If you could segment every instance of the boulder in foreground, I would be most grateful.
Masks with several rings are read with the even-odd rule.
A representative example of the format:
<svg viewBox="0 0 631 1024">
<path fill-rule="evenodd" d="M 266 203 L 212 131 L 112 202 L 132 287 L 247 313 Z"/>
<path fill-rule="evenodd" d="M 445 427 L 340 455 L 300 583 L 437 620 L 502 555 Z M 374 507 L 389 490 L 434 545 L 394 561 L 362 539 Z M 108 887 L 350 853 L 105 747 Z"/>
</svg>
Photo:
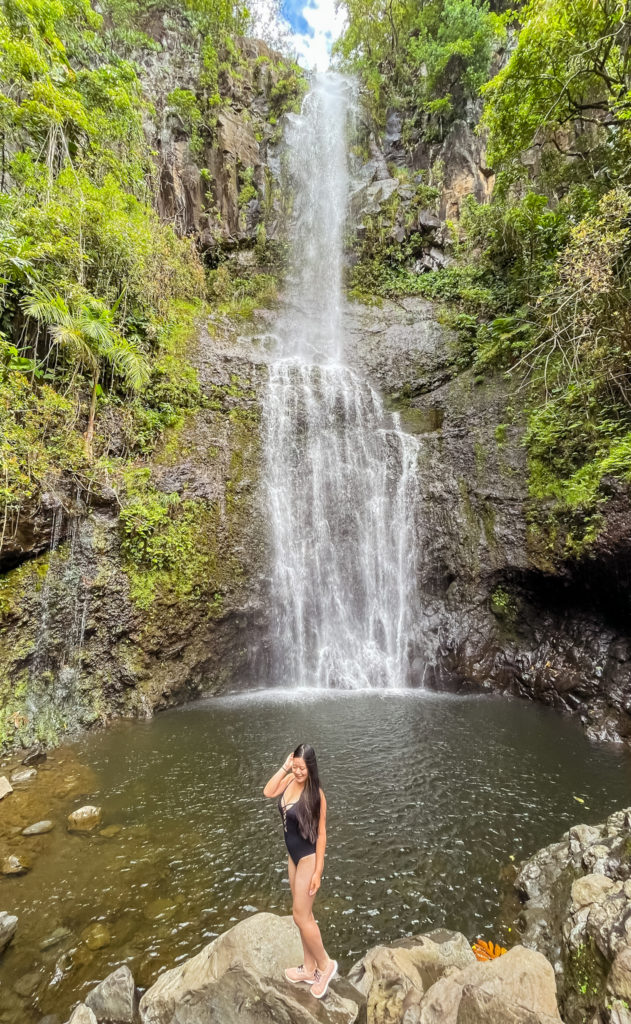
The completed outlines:
<svg viewBox="0 0 631 1024">
<path fill-rule="evenodd" d="M 286 981 L 283 974 L 285 966 L 302 963 L 303 953 L 298 930 L 290 917 L 281 917 L 268 913 L 259 913 L 242 921 L 212 942 L 196 956 L 161 976 L 140 1000 L 141 1024 L 267 1024 L 271 1021 L 290 1024 L 354 1024 L 360 1010 L 355 1002 L 340 997 L 331 988 L 324 1000 L 316 1000 L 305 985 L 293 985 Z"/>
<path fill-rule="evenodd" d="M 90 991 L 85 1000 L 86 1006 L 92 1010 L 99 1022 L 115 1022 L 115 1024 L 132 1024 L 135 1018 L 136 1000 L 136 992 L 134 980 L 130 970 L 127 966 L 122 966 L 110 974 L 97 987 Z"/>
<path fill-rule="evenodd" d="M 378 946 L 372 949 L 351 969 L 349 980 L 367 1000 L 367 1024 L 382 1024 L 407 1020 L 417 1021 L 421 1002 L 428 989 L 445 974 L 448 968 L 459 970 L 477 962 L 466 936 L 442 929 L 427 934 L 399 941 L 390 946 Z"/>
<path fill-rule="evenodd" d="M 67 1024 L 99 1024 L 92 1010 L 90 1009 L 82 1003 L 75 1008 Z"/>
<path fill-rule="evenodd" d="M 421 1002 L 419 1024 L 560 1024 L 561 1019 L 557 1008 L 554 969 L 542 954 L 517 945 L 507 953 L 492 961 L 475 963 L 462 970 L 447 974 L 431 987 Z"/>
</svg>

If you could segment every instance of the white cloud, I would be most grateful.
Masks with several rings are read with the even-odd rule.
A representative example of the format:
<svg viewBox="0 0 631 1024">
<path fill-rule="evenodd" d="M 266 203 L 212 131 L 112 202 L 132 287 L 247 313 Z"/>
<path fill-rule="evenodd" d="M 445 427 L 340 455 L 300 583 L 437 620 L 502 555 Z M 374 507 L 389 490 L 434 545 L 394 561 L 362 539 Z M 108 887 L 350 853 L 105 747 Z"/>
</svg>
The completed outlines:
<svg viewBox="0 0 631 1024">
<path fill-rule="evenodd" d="M 324 71 L 329 67 L 331 46 L 343 30 L 345 23 L 345 16 L 342 10 L 336 11 L 336 5 L 335 0 L 314 0 L 314 5 L 303 7 L 303 14 L 310 27 L 314 32 L 313 36 L 293 34 L 292 39 L 302 63 L 314 70 Z"/>
<path fill-rule="evenodd" d="M 253 21 L 253 34 L 258 35 L 275 48 L 296 53 L 301 64 L 308 69 L 323 71 L 329 68 L 331 47 L 345 27 L 346 19 L 343 11 L 336 11 L 336 0 L 250 0 L 249 6 Z"/>
</svg>

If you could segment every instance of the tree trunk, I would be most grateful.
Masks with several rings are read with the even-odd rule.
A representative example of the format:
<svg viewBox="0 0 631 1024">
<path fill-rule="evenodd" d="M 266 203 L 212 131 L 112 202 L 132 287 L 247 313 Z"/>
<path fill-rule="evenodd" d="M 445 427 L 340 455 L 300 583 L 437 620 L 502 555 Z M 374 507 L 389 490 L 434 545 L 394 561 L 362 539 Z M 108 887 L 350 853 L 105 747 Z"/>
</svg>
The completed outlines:
<svg viewBox="0 0 631 1024">
<path fill-rule="evenodd" d="M 99 375 L 98 369 L 96 369 L 93 376 L 91 399 L 87 429 L 84 436 L 86 449 L 87 454 L 91 457 L 92 453 L 92 446 L 94 430 L 94 426 L 96 407 L 97 391 Z"/>
</svg>

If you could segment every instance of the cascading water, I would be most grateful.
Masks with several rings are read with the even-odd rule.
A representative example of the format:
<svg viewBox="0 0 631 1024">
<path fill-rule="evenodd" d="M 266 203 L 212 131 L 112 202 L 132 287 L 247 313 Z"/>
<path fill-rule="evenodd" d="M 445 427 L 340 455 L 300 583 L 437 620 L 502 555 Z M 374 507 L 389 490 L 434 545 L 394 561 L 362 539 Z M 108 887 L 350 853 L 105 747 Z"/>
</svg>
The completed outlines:
<svg viewBox="0 0 631 1024">
<path fill-rule="evenodd" d="M 399 430 L 396 417 L 386 415 L 380 397 L 343 362 L 343 335 L 341 330 L 343 237 L 348 191 L 346 132 L 352 87 L 342 76 L 317 75 L 299 116 L 292 116 L 287 133 L 289 168 L 294 194 L 291 267 L 286 311 L 279 320 L 277 358 L 271 363 L 264 412 L 267 492 L 273 544 L 272 600 L 273 604 L 272 669 L 274 685 L 356 688 L 405 686 L 409 682 L 412 626 L 418 614 L 413 513 L 416 496 L 416 441 Z"/>
</svg>

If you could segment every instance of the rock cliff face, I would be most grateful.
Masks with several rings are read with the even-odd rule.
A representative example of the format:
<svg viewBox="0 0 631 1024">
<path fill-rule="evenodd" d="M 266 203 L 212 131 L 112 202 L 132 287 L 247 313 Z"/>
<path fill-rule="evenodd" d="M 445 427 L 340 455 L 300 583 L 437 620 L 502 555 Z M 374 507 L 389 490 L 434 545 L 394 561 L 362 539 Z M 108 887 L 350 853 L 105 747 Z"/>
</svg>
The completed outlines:
<svg viewBox="0 0 631 1024">
<path fill-rule="evenodd" d="M 436 321 L 433 305 L 415 297 L 374 307 L 352 306 L 346 323 L 352 343 L 352 357 L 400 413 L 403 425 L 419 436 L 419 466 L 422 482 L 417 527 L 424 612 L 415 641 L 423 656 L 417 659 L 414 683 L 435 688 L 496 690 L 539 701 L 578 714 L 592 737 L 613 740 L 631 738 L 631 641 L 617 610 L 617 596 L 624 583 L 623 527 L 611 512 L 610 526 L 588 559 L 563 575 L 548 570 L 529 538 L 528 522 L 531 508 L 528 496 L 521 401 L 500 375 L 491 381 L 477 382 L 471 369 L 459 369 L 456 341 Z M 612 550 L 618 550 L 620 562 L 616 572 Z"/>
<path fill-rule="evenodd" d="M 266 375 L 263 368 L 247 360 L 225 322 L 201 328 L 191 357 L 198 370 L 205 406 L 190 414 L 183 426 L 168 433 L 152 460 L 132 472 L 131 480 L 152 502 L 164 495 L 183 516 L 168 542 L 176 546 L 176 568 L 155 571 L 126 546 L 117 491 L 54 510 L 50 549 L 23 562 L 0 580 L 0 657 L 2 672 L 0 739 L 7 743 L 57 740 L 68 728 L 91 725 L 117 715 L 146 714 L 201 691 L 212 692 L 237 677 L 246 685 L 252 665 L 250 652 L 264 648 L 261 587 L 265 577 L 265 534 L 259 497 L 260 440 L 258 435 L 259 403 L 256 389 Z"/>
<path fill-rule="evenodd" d="M 158 11 L 149 15 L 146 31 L 159 50 L 145 49 L 131 53 L 140 70 L 144 93 L 151 106 L 145 125 L 146 136 L 156 156 L 157 208 L 162 218 L 173 225 L 178 233 L 192 236 L 202 250 L 213 256 L 219 245 L 231 247 L 255 242 L 264 228 L 266 240 L 281 240 L 284 215 L 280 186 L 280 147 L 282 118 L 302 94 L 306 84 L 283 57 L 260 40 L 239 38 L 224 56 L 219 69 L 217 106 L 208 107 L 202 55 L 204 41 L 196 38 L 182 11 L 181 20 L 174 24 L 172 12 L 161 15 Z"/>
<path fill-rule="evenodd" d="M 201 388 L 200 407 L 166 435 L 150 459 L 141 459 L 89 494 L 64 476 L 51 480 L 50 492 L 21 512 L 16 527 L 3 530 L 0 575 L 0 747 L 58 740 L 68 729 L 103 722 L 115 715 L 146 714 L 201 691 L 212 692 L 237 679 L 246 686 L 265 657 L 262 586 L 266 576 L 266 539 L 260 495 L 259 387 L 267 375 L 254 348 L 237 340 L 253 324 L 216 315 L 209 324 L 201 321 L 183 357 L 195 367 Z M 203 58 L 203 39 L 197 38 L 184 8 L 178 20 L 154 7 L 141 26 L 144 43 L 116 43 L 117 51 L 136 62 L 147 103 L 144 129 L 155 160 L 155 203 L 162 217 L 201 248 L 210 266 L 226 260 L 225 279 L 244 281 L 258 269 L 253 248 L 266 265 L 275 240 L 282 239 L 285 212 L 280 191 L 282 118 L 300 99 L 305 81 L 291 64 L 258 40 L 235 40 L 219 56 L 216 94 L 210 98 Z M 143 553 L 142 519 L 157 515 L 166 531 L 158 558 Z M 111 455 L 120 455 L 123 423 L 111 409 L 107 411 Z M 121 508 L 132 501 L 127 530 Z"/>
</svg>

